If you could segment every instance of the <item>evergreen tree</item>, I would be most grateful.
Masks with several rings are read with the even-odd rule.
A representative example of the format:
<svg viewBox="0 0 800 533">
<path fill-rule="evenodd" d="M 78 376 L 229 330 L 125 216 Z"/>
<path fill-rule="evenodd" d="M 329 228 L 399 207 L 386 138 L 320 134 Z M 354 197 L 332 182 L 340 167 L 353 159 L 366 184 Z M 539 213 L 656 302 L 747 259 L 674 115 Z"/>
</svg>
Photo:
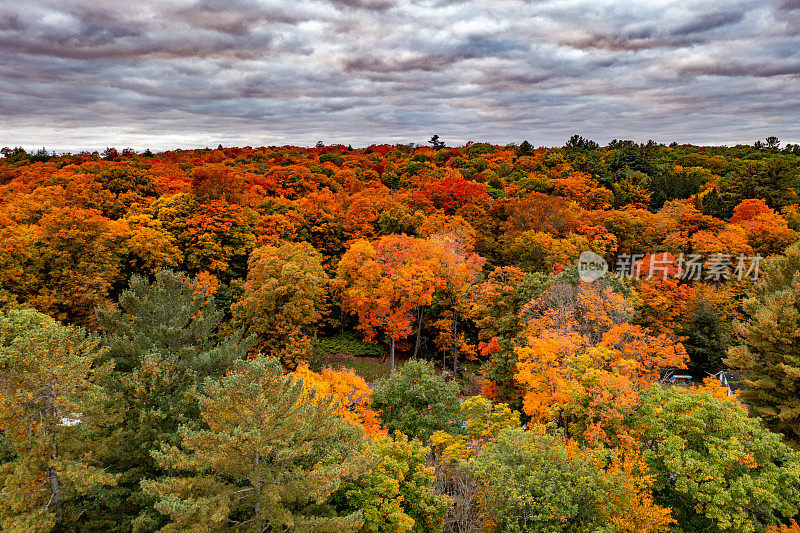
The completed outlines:
<svg viewBox="0 0 800 533">
<path fill-rule="evenodd" d="M 86 528 L 126 531 L 133 523 L 143 531 L 156 529 L 165 520 L 152 509 L 153 498 L 141 491 L 140 484 L 143 479 L 153 479 L 165 474 L 151 454 L 153 450 L 179 443 L 178 429 L 199 419 L 199 407 L 195 393 L 204 378 L 221 377 L 233 361 L 244 357 L 253 343 L 252 339 L 243 340 L 239 332 L 220 341 L 216 338 L 223 313 L 215 308 L 210 294 L 197 280 L 168 270 L 158 272 L 152 285 L 143 276 L 133 275 L 128 289 L 121 294 L 119 307 L 97 309 L 98 321 L 107 330 L 104 339 L 117 368 L 108 381 L 108 387 L 115 394 L 107 409 L 120 413 L 120 420 L 110 430 L 102 452 L 110 469 L 121 474 L 117 488 L 97 494 L 86 503 Z"/>
<path fill-rule="evenodd" d="M 735 329 L 745 343 L 730 349 L 727 361 L 732 367 L 740 369 L 745 387 L 741 394 L 742 401 L 749 406 L 751 413 L 761 417 L 771 430 L 782 433 L 796 444 L 800 444 L 800 342 L 800 245 L 796 244 L 787 249 L 784 255 L 775 257 L 765 262 L 763 278 L 759 281 L 753 296 L 744 302 L 744 309 L 748 317 L 745 322 L 737 324 Z"/>
<path fill-rule="evenodd" d="M 439 135 L 435 133 L 428 142 L 434 149 L 438 150 L 442 149 L 446 146 L 444 141 L 441 141 Z"/>
<path fill-rule="evenodd" d="M 516 156 L 529 156 L 534 154 L 534 149 L 530 142 L 525 139 L 516 149 Z"/>
<path fill-rule="evenodd" d="M 100 486 L 114 484 L 116 476 L 101 469 L 89 446 L 97 426 L 108 422 L 110 415 L 102 410 L 107 392 L 100 384 L 111 371 L 113 364 L 99 362 L 102 353 L 98 341 L 79 328 L 64 327 L 46 316 L 30 310 L 14 310 L 0 316 L 0 424 L 3 435 L 1 446 L 5 461 L 0 466 L 0 531 L 49 531 L 75 522 L 77 510 L 75 500 Z"/>
<path fill-rule="evenodd" d="M 182 448 L 170 446 L 154 454 L 163 467 L 173 472 L 173 476 L 143 483 L 145 490 L 157 498 L 156 508 L 172 522 L 161 531 L 215 531 L 228 528 L 249 532 L 281 532 L 285 531 L 332 532 L 357 531 L 362 525 L 359 511 L 339 516 L 327 501 L 345 480 L 356 478 L 368 467 L 359 451 L 362 436 L 353 427 L 333 414 L 336 405 L 330 396 L 322 398 L 304 393 L 302 382 L 284 374 L 280 364 L 276 358 L 259 357 L 253 360 L 235 362 L 233 370 L 220 381 L 207 380 L 200 401 L 204 430 L 186 424 L 181 429 Z"/>
<path fill-rule="evenodd" d="M 693 308 L 688 322 L 679 334 L 686 339 L 682 342 L 689 356 L 688 369 L 691 375 L 696 379 L 703 379 L 709 374 L 722 370 L 723 364 L 722 360 L 726 355 L 730 342 L 727 329 L 718 310 L 708 301 L 699 301 Z"/>
<path fill-rule="evenodd" d="M 222 374 L 234 359 L 247 352 L 243 349 L 250 341 L 244 342 L 238 333 L 219 343 L 216 335 L 224 313 L 216 308 L 207 287 L 200 285 L 197 280 L 183 274 L 164 269 L 155 274 L 155 282 L 151 285 L 146 277 L 139 275 L 131 276 L 128 289 L 119 296 L 119 306 L 109 306 L 97 309 L 97 320 L 107 333 L 104 337 L 117 372 L 129 372 L 140 366 L 142 357 L 150 351 L 171 356 L 180 368 L 190 368 L 202 375 Z"/>
<path fill-rule="evenodd" d="M 758 161 L 744 161 L 733 169 L 730 173 L 719 180 L 715 189 L 725 209 L 719 214 L 726 218 L 730 217 L 734 209 L 742 200 L 756 198 L 764 200 L 773 209 L 779 210 L 785 206 L 797 203 L 799 197 L 792 186 L 797 166 L 789 161 L 777 159 Z"/>
</svg>

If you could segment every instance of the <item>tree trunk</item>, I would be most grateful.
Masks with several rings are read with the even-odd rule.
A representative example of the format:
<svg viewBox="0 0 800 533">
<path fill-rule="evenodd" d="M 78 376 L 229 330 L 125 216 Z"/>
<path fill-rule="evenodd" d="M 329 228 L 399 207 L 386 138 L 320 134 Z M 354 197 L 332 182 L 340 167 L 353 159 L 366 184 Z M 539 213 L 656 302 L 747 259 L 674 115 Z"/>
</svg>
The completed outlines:
<svg viewBox="0 0 800 533">
<path fill-rule="evenodd" d="M 262 528 L 263 520 L 261 515 L 262 513 L 261 500 L 263 496 L 263 490 L 261 480 L 261 476 L 259 476 L 258 481 L 254 486 L 256 493 L 256 500 L 254 504 L 254 519 L 256 524 L 258 528 Z M 260 462 L 260 455 L 256 454 L 254 458 L 254 464 L 256 469 L 258 469 Z"/>
<path fill-rule="evenodd" d="M 457 330 L 457 317 L 454 313 L 453 322 L 453 368 L 454 378 L 457 377 L 458 373 L 457 363 L 458 359 Z"/>
<path fill-rule="evenodd" d="M 60 494 L 60 483 L 56 467 L 54 466 L 49 466 L 46 470 L 50 486 L 51 491 L 51 495 L 50 502 L 48 502 L 47 507 L 53 506 L 57 508 Z"/>
<path fill-rule="evenodd" d="M 395 365 L 395 339 L 391 337 L 390 350 L 390 375 L 393 374 Z"/>
<path fill-rule="evenodd" d="M 60 480 L 58 474 L 58 469 L 54 464 L 47 467 L 46 472 L 51 491 L 51 496 L 45 507 L 47 509 L 53 506 L 58 521 L 61 517 L 60 502 Z M 42 386 L 42 398 L 45 409 L 46 416 L 53 422 L 57 420 L 59 415 L 54 402 L 54 395 L 52 383 L 47 383 Z M 59 456 L 58 439 L 58 434 L 55 427 L 52 432 L 48 429 L 49 424 L 46 421 L 43 425 L 45 435 L 49 438 L 50 450 L 50 457 L 52 464 L 56 462 Z"/>
<path fill-rule="evenodd" d="M 417 360 L 420 343 L 421 333 L 421 326 L 424 313 L 424 309 L 420 307 L 418 310 L 418 322 L 417 333 L 413 358 Z"/>
</svg>

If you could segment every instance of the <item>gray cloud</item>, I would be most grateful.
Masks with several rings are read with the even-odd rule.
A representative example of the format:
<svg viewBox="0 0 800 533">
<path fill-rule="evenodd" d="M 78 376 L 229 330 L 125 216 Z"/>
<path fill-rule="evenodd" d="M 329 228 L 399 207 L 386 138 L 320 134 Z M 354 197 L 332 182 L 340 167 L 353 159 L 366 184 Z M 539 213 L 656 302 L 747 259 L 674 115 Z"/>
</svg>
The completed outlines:
<svg viewBox="0 0 800 533">
<path fill-rule="evenodd" d="M 481 139 L 500 143 L 528 139 L 539 145 L 561 144 L 573 132 L 605 142 L 613 138 L 731 144 L 774 134 L 789 142 L 800 142 L 798 79 L 800 72 L 800 27 L 797 0 L 733 0 L 722 9 L 712 0 L 648 2 L 574 0 L 481 2 L 360 0 L 197 0 L 147 1 L 133 0 L 5 0 L 0 9 L 0 144 L 75 150 L 115 145 L 157 149 L 225 144 L 312 144 L 318 140 L 358 144 L 423 141 L 436 132 L 451 143 Z"/>
<path fill-rule="evenodd" d="M 745 12 L 729 12 L 725 12 L 713 13 L 704 15 L 693 21 L 681 26 L 672 32 L 676 35 L 685 35 L 705 32 L 738 23 L 744 18 Z"/>
</svg>

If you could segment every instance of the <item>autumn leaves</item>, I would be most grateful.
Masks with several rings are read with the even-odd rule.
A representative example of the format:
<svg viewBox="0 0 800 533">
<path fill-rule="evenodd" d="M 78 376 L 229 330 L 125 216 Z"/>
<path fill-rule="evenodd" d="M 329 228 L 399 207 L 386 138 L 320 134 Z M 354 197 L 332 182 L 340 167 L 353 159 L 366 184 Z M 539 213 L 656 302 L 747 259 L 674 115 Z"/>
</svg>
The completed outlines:
<svg viewBox="0 0 800 533">
<path fill-rule="evenodd" d="M 341 295 L 343 308 L 359 317 L 358 327 L 370 341 L 380 330 L 390 341 L 390 365 L 394 367 L 394 343 L 411 335 L 421 317 L 435 297 L 447 308 L 443 317 L 436 322 L 438 332 L 437 343 L 444 352 L 451 351 L 454 368 L 458 363 L 458 356 L 466 343 L 458 329 L 460 319 L 468 314 L 471 295 L 476 289 L 483 263 L 483 259 L 472 252 L 468 237 L 454 231 L 445 233 L 435 233 L 426 240 L 402 235 L 385 236 L 372 243 L 362 240 L 354 242 L 339 262 L 335 284 Z"/>
</svg>

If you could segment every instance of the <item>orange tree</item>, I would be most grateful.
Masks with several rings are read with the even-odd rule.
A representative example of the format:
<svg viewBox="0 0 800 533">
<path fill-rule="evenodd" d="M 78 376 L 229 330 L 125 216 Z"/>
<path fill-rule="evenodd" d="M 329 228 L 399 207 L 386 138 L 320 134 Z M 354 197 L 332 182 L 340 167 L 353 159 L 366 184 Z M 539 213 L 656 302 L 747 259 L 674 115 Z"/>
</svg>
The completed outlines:
<svg viewBox="0 0 800 533">
<path fill-rule="evenodd" d="M 462 321 L 470 316 L 472 304 L 479 290 L 485 259 L 472 251 L 472 236 L 449 228 L 441 232 L 431 235 L 428 240 L 436 260 L 438 286 L 436 292 L 436 300 L 444 310 L 435 324 L 438 333 L 435 341 L 443 356 L 443 368 L 445 364 L 447 351 L 451 351 L 453 360 L 453 372 L 457 375 L 459 353 L 465 353 L 469 356 L 474 356 L 475 348 L 469 342 L 464 332 L 459 329 Z"/>
<path fill-rule="evenodd" d="M 389 235 L 372 242 L 361 240 L 353 242 L 338 264 L 335 282 L 341 296 L 342 308 L 358 317 L 358 327 L 370 342 L 374 340 L 379 331 L 383 332 L 390 340 L 390 369 L 394 370 L 396 341 L 405 338 L 411 333 L 414 321 L 414 312 L 417 308 L 431 303 L 436 285 L 436 262 L 430 251 L 430 247 L 425 241 L 404 235 Z"/>
</svg>

